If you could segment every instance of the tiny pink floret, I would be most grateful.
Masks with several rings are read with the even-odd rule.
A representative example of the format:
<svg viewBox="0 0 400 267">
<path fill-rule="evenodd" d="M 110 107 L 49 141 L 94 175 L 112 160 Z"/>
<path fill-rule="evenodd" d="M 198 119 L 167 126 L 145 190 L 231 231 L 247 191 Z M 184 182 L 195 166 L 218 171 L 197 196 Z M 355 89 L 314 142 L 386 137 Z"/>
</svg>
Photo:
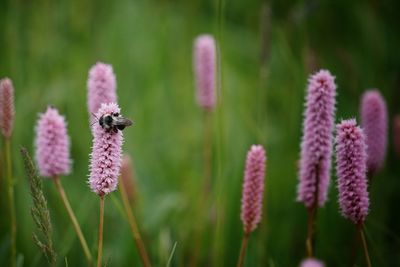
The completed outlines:
<svg viewBox="0 0 400 267">
<path fill-rule="evenodd" d="M 51 106 L 47 108 L 46 112 L 40 115 L 36 128 L 36 138 L 35 142 L 36 150 L 36 158 L 40 175 L 44 177 L 54 178 L 55 176 L 66 175 L 70 173 L 71 164 L 70 155 L 70 146 L 69 137 L 67 133 L 65 118 L 59 114 L 58 110 Z"/>
<path fill-rule="evenodd" d="M 266 154 L 264 148 L 260 145 L 253 145 L 247 155 L 246 164 L 244 175 L 243 187 L 241 205 L 241 219 L 243 223 L 244 232 L 247 234 L 255 230 L 258 224 L 261 220 L 262 214 L 262 207 L 264 187 L 264 183 L 266 163 Z"/>
<path fill-rule="evenodd" d="M 103 196 L 115 190 L 117 186 L 120 173 L 122 152 L 121 151 L 123 140 L 123 136 L 121 131 L 114 132 L 103 129 L 99 123 L 94 123 L 92 127 L 93 140 L 93 144 L 91 156 L 90 168 L 89 185 L 92 191 L 101 196 Z M 113 103 L 103 104 L 96 114 L 96 118 L 101 118 L 104 114 L 120 113 L 120 109 L 117 104 Z"/>
</svg>

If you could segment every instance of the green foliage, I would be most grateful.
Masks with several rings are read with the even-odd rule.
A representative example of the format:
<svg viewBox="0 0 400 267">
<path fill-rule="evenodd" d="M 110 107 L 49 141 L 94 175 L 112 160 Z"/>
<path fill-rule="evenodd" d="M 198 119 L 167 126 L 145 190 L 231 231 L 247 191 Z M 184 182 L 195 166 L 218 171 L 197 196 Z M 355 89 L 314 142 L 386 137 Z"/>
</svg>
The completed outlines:
<svg viewBox="0 0 400 267">
<path fill-rule="evenodd" d="M 31 208 L 31 214 L 34 222 L 40 234 L 33 232 L 33 240 L 41 250 L 44 255 L 51 266 L 56 266 L 56 261 L 57 257 L 53 247 L 52 236 L 52 227 L 48 208 L 46 199 L 44 196 L 42 188 L 42 181 L 40 177 L 39 177 L 27 150 L 25 147 L 21 147 L 20 151 L 23 158 L 27 177 L 29 178 L 30 189 L 33 205 Z"/>
</svg>

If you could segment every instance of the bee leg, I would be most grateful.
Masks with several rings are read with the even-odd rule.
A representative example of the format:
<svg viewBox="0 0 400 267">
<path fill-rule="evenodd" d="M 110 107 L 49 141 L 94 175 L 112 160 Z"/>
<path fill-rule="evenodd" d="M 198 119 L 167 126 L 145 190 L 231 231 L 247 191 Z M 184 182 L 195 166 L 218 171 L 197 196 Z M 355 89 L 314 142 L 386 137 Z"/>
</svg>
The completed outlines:
<svg viewBox="0 0 400 267">
<path fill-rule="evenodd" d="M 115 126 L 113 129 L 116 134 L 118 131 L 118 130 Z"/>
</svg>

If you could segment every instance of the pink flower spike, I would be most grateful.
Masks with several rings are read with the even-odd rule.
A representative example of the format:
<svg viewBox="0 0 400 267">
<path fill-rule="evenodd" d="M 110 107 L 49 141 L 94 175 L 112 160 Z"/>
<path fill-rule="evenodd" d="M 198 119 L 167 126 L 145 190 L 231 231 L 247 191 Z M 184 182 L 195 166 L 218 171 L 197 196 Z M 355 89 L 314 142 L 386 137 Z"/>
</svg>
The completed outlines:
<svg viewBox="0 0 400 267">
<path fill-rule="evenodd" d="M 247 235 L 251 232 L 256 229 L 258 223 L 260 222 L 262 214 L 262 204 L 264 188 L 265 167 L 266 163 L 266 156 L 264 148 L 260 145 L 253 145 L 247 155 L 246 165 L 245 169 L 241 205 L 241 219 L 243 223 L 244 231 Z"/>
<path fill-rule="evenodd" d="M 307 91 L 306 102 L 303 125 L 303 135 L 301 145 L 301 152 L 299 174 L 299 182 L 297 190 L 297 201 L 302 202 L 307 208 L 311 208 L 318 203 L 320 207 L 324 205 L 327 199 L 328 188 L 330 181 L 330 176 L 332 152 L 335 109 L 336 85 L 333 77 L 328 70 L 321 70 L 310 77 Z M 316 197 L 318 191 L 318 199 Z"/>
<path fill-rule="evenodd" d="M 400 159 L 400 114 L 396 114 L 393 120 L 393 137 L 394 147 L 397 157 L 399 157 Z"/>
<path fill-rule="evenodd" d="M 70 155 L 70 146 L 69 137 L 67 133 L 65 118 L 61 116 L 56 108 L 49 106 L 44 114 L 40 114 L 36 129 L 36 138 L 35 142 L 36 150 L 36 158 L 40 175 L 44 177 L 53 178 L 60 175 L 66 175 L 70 173 L 71 164 Z"/>
<path fill-rule="evenodd" d="M 382 168 L 384 162 L 387 144 L 387 131 L 388 127 L 387 110 L 386 104 L 384 99 L 378 90 L 368 90 L 363 94 L 361 104 L 361 125 L 363 128 L 366 136 L 367 152 L 367 163 L 368 171 L 374 174 Z"/>
<path fill-rule="evenodd" d="M 348 120 L 343 120 L 336 128 L 337 133 L 336 142 L 336 157 L 337 163 L 336 168 L 338 180 L 337 180 L 339 195 L 339 202 L 342 215 L 346 218 L 350 219 L 353 223 L 358 224 L 363 223 L 368 213 L 369 205 L 369 198 L 367 189 L 366 168 L 366 161 L 367 157 L 366 150 L 365 137 L 361 128 L 356 125 L 356 121 L 353 119 Z"/>
<path fill-rule="evenodd" d="M 89 183 L 91 190 L 100 196 L 103 196 L 115 190 L 117 186 L 119 177 L 122 158 L 121 149 L 123 141 L 123 136 L 121 131 L 114 132 L 113 130 L 109 131 L 105 129 L 98 123 L 94 123 L 92 127 L 93 139 L 93 144 L 91 156 L 90 170 Z M 113 103 L 102 104 L 98 112 L 95 114 L 97 118 L 101 118 L 104 114 L 120 113 L 120 109 L 117 104 Z"/>
<path fill-rule="evenodd" d="M 87 82 L 88 92 L 88 108 L 90 114 L 95 114 L 100 108 L 102 103 L 113 103 L 117 101 L 116 88 L 116 78 L 112 66 L 101 62 L 97 62 L 89 71 L 89 77 Z"/>
<path fill-rule="evenodd" d="M 194 48 L 194 69 L 196 82 L 197 92 L 197 102 L 199 106 L 207 110 L 210 110 L 214 108 L 216 101 L 216 47 L 214 38 L 210 35 L 204 34 L 199 36 L 195 39 Z"/>
<path fill-rule="evenodd" d="M 9 78 L 5 78 L 0 81 L 0 125 L 2 133 L 5 138 L 10 139 L 12 134 L 14 118 L 15 113 L 14 104 L 14 90 L 12 82 Z"/>
<path fill-rule="evenodd" d="M 308 258 L 308 259 L 303 260 L 300 265 L 300 267 L 325 267 L 324 263 L 316 259 L 312 258 Z"/>
</svg>

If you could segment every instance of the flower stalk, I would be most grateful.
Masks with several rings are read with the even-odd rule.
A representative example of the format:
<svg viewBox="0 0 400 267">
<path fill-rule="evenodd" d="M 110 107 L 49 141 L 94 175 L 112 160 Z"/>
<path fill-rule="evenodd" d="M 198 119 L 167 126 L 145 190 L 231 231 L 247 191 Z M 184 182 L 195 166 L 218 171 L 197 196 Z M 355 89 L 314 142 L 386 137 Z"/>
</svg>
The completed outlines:
<svg viewBox="0 0 400 267">
<path fill-rule="evenodd" d="M 362 244 L 364 253 L 365 261 L 367 265 L 367 267 L 371 267 L 371 263 L 368 250 L 366 239 L 364 233 L 364 224 L 362 223 L 357 226 L 360 236 L 360 237 Z"/>
<path fill-rule="evenodd" d="M 98 252 L 97 263 L 97 267 L 101 267 L 102 263 L 103 245 L 103 235 L 104 217 L 104 196 L 100 196 L 100 203 L 99 222 L 98 243 Z"/>
<path fill-rule="evenodd" d="M 146 250 L 137 225 L 135 217 L 130 206 L 128 196 L 123 182 L 119 183 L 119 188 L 124 207 L 128 218 L 128 220 L 134 240 L 140 256 L 142 263 L 144 267 L 151 267 L 150 261 Z"/>
<path fill-rule="evenodd" d="M 367 188 L 368 186 L 366 172 L 367 174 L 367 154 L 366 137 L 363 130 L 359 127 L 354 119 L 344 120 L 337 125 L 336 150 L 336 156 L 337 162 L 336 167 L 339 196 L 340 211 L 344 217 L 352 221 L 358 229 L 363 247 L 367 266 L 370 267 L 371 265 L 368 252 L 367 245 L 363 231 L 363 226 L 369 211 L 369 196 Z"/>
<path fill-rule="evenodd" d="M 44 114 L 40 114 L 36 129 L 36 139 L 35 143 L 36 147 L 36 158 L 40 173 L 44 177 L 50 178 L 54 183 L 57 190 L 66 209 L 82 247 L 89 266 L 92 266 L 92 256 L 75 215 L 72 209 L 60 180 L 60 176 L 69 174 L 71 170 L 70 149 L 70 143 L 66 125 L 67 123 L 64 116 L 60 115 L 58 111 L 55 107 L 49 106 Z"/>
<path fill-rule="evenodd" d="M 113 129 L 109 130 L 105 129 L 99 122 L 92 125 L 93 142 L 92 151 L 90 158 L 90 165 L 89 186 L 93 192 L 97 194 L 100 198 L 100 214 L 99 223 L 98 246 L 98 250 L 97 267 L 101 267 L 103 248 L 103 236 L 104 214 L 104 199 L 106 195 L 112 192 L 116 189 L 118 182 L 118 178 L 120 174 L 120 168 L 122 160 L 122 156 L 121 147 L 122 149 L 123 136 L 121 130 L 114 131 Z M 98 118 L 105 116 L 115 115 L 120 113 L 120 109 L 116 103 L 110 103 L 106 104 L 102 104 L 100 108 L 95 115 Z"/>
<path fill-rule="evenodd" d="M 303 202 L 308 212 L 308 216 L 306 244 L 306 252 L 308 257 L 313 257 L 313 248 L 315 241 L 315 225 L 318 207 L 322 207 L 325 203 L 327 199 L 327 194 L 330 181 L 330 175 L 333 140 L 333 135 L 335 108 L 336 85 L 333 77 L 329 71 L 325 70 L 320 70 L 310 77 L 307 90 L 306 101 L 306 108 L 304 114 L 303 129 L 303 133 L 301 145 L 301 152 L 299 174 L 299 182 L 297 190 L 297 201 Z"/>
<path fill-rule="evenodd" d="M 5 78 L 0 80 L 0 129 L 2 134 L 4 138 L 5 159 L 6 163 L 7 189 L 7 194 L 9 209 L 10 227 L 11 243 L 11 247 L 10 266 L 16 266 L 16 235 L 17 231 L 16 222 L 15 203 L 14 196 L 14 182 L 12 172 L 11 145 L 11 139 L 13 130 L 14 118 L 15 114 L 14 101 L 14 88 L 12 82 L 9 78 Z"/>
<path fill-rule="evenodd" d="M 82 247 L 87 261 L 89 266 L 92 266 L 93 263 L 92 256 L 89 249 L 85 238 L 80 227 L 75 215 L 71 207 L 68 199 L 66 195 L 60 180 L 58 176 L 57 176 L 53 178 L 54 183 L 58 192 L 70 218 L 74 228 Z"/>
<path fill-rule="evenodd" d="M 11 244 L 11 256 L 10 258 L 11 262 L 11 266 L 16 266 L 16 231 L 17 233 L 16 220 L 15 206 L 14 197 L 14 183 L 12 173 L 11 150 L 11 144 L 10 139 L 6 139 L 5 142 L 5 155 L 6 165 L 8 193 L 9 210 L 10 222 Z"/>
<path fill-rule="evenodd" d="M 245 233 L 243 236 L 241 248 L 238 262 L 237 267 L 242 267 L 244 263 L 244 260 L 248 245 L 249 236 L 250 235 Z"/>
<path fill-rule="evenodd" d="M 203 164 L 204 186 L 204 191 L 205 197 L 207 196 L 211 189 L 211 177 L 212 163 L 211 165 L 212 157 L 212 115 L 210 111 L 206 110 L 205 110 L 203 115 L 204 125 L 203 123 L 204 130 L 204 134 L 203 139 L 204 137 L 203 150 Z"/>
<path fill-rule="evenodd" d="M 264 180 L 265 174 L 266 156 L 264 148 L 260 145 L 253 145 L 247 154 L 246 164 L 245 168 L 243 186 L 241 204 L 241 212 L 240 216 L 243 224 L 243 230 L 244 232 L 242 244 L 237 265 L 239 267 L 243 266 L 243 264 L 247 248 L 248 241 L 250 233 L 256 229 L 262 218 L 262 204 L 264 189 Z"/>
<path fill-rule="evenodd" d="M 306 251 L 307 257 L 313 257 L 314 255 L 315 234 L 315 225 L 317 214 L 317 207 L 315 206 L 311 207 L 313 208 L 308 209 L 307 232 L 306 245 Z"/>
</svg>

